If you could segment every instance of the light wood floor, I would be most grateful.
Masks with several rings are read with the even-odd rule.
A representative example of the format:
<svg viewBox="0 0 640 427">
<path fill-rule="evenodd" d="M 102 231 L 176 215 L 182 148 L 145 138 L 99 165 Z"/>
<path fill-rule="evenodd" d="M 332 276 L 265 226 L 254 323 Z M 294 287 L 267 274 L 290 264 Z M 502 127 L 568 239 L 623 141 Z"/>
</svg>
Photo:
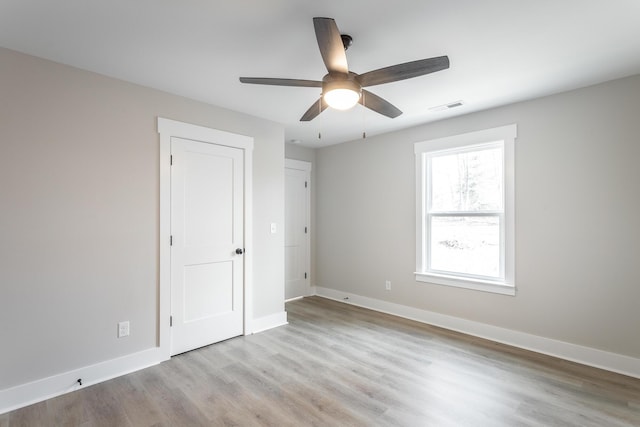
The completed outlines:
<svg viewBox="0 0 640 427">
<path fill-rule="evenodd" d="M 0 416 L 0 427 L 29 426 L 448 426 L 613 426 L 640 426 L 640 380 L 591 368 L 316 297 L 287 303 L 289 325 L 247 337 L 241 337 L 184 354 L 162 364 Z"/>
</svg>

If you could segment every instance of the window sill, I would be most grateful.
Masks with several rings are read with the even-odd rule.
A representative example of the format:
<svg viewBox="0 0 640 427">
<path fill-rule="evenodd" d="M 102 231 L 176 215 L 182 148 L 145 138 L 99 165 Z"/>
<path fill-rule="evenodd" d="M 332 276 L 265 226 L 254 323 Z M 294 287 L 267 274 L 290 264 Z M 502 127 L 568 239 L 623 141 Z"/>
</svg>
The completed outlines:
<svg viewBox="0 0 640 427">
<path fill-rule="evenodd" d="M 448 286 L 456 287 L 487 292 L 511 296 L 515 296 L 516 292 L 515 286 L 509 284 L 497 282 L 485 281 L 477 279 L 467 279 L 458 277 L 434 274 L 433 273 L 415 272 L 416 281 Z"/>
</svg>

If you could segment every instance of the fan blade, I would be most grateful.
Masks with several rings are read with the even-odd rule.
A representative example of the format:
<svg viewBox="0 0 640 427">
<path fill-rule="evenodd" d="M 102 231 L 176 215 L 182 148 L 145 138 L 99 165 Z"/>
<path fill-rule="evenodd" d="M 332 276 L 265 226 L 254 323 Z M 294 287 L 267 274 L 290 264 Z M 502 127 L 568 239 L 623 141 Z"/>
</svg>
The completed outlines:
<svg viewBox="0 0 640 427">
<path fill-rule="evenodd" d="M 316 36 L 322 58 L 329 73 L 337 73 L 348 74 L 348 66 L 344 47 L 339 30 L 334 20 L 330 18 L 317 17 L 313 19 Z"/>
<path fill-rule="evenodd" d="M 391 118 L 394 118 L 402 114 L 402 111 L 387 101 L 380 97 L 368 91 L 363 89 L 362 94 L 359 101 L 360 104 L 376 112 Z"/>
<path fill-rule="evenodd" d="M 387 67 L 361 74 L 357 79 L 362 87 L 372 86 L 411 78 L 435 72 L 449 68 L 449 60 L 447 56 L 441 56 L 432 58 L 414 61 Z"/>
<path fill-rule="evenodd" d="M 299 121 L 310 121 L 312 120 L 328 107 L 328 104 L 325 102 L 323 97 L 320 97 L 304 114 Z"/>
<path fill-rule="evenodd" d="M 293 79 L 271 78 L 260 78 L 244 77 L 240 77 L 239 80 L 243 83 L 255 84 L 268 85 L 287 86 L 298 87 L 322 87 L 322 82 L 320 81 Z"/>
</svg>

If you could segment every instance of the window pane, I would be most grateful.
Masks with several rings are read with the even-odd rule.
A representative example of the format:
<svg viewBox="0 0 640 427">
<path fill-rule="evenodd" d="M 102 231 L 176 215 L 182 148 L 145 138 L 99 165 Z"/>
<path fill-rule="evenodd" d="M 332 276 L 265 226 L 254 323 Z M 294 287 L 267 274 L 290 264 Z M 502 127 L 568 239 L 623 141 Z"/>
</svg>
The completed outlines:
<svg viewBox="0 0 640 427">
<path fill-rule="evenodd" d="M 502 210 L 502 148 L 496 147 L 467 152 L 437 156 L 431 158 L 431 211 L 465 211 Z"/>
<path fill-rule="evenodd" d="M 430 243 L 431 265 L 429 269 L 443 271 L 493 277 L 500 278 L 500 230 L 498 217 L 493 216 L 489 217 L 432 217 Z"/>
</svg>

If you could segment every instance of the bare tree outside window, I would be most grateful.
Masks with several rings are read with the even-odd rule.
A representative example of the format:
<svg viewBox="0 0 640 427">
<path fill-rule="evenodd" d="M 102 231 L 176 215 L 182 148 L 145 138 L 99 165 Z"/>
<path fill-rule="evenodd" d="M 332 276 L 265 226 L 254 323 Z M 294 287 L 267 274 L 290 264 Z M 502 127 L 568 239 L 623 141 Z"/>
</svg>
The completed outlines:
<svg viewBox="0 0 640 427">
<path fill-rule="evenodd" d="M 433 214 L 430 223 L 431 237 L 430 248 L 431 269 L 436 270 L 494 277 L 500 277 L 500 222 L 499 214 L 502 209 L 502 150 L 499 146 L 465 151 L 435 155 L 430 158 L 431 195 L 429 213 Z"/>
</svg>

